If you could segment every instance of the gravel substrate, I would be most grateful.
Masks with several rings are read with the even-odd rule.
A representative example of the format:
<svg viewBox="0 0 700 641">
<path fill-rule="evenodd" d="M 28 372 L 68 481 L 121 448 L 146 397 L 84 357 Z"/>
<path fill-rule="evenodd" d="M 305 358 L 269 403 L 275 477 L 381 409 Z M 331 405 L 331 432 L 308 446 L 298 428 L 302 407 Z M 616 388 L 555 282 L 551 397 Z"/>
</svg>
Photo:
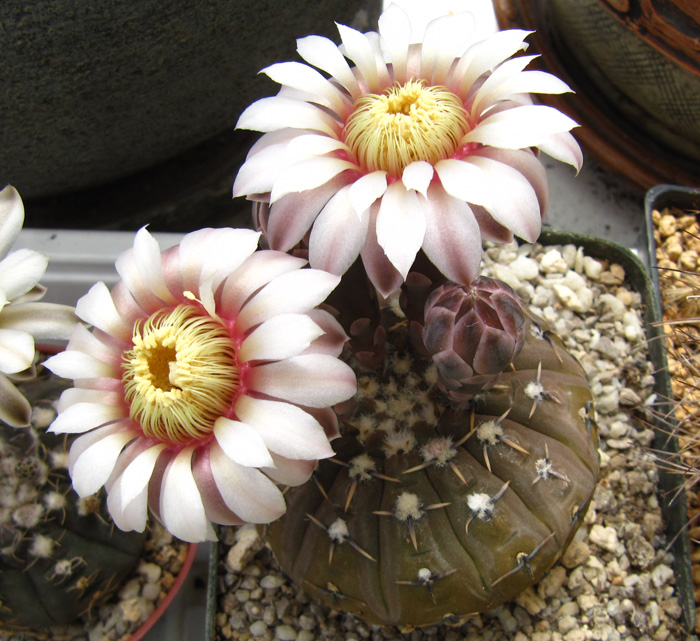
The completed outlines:
<svg viewBox="0 0 700 641">
<path fill-rule="evenodd" d="M 409 631 L 369 625 L 359 619 L 319 605 L 292 586 L 278 569 L 253 527 L 222 529 L 218 583 L 220 592 L 215 639 L 302 641 L 404 640 L 485 641 L 612 641 L 634 639 L 665 641 L 686 638 L 679 622 L 682 613 L 674 594 L 673 557 L 665 551 L 664 527 L 656 494 L 657 469 L 650 449 L 654 434 L 644 419 L 653 401 L 653 366 L 648 360 L 638 293 L 625 288 L 623 267 L 587 257 L 573 245 L 551 247 L 510 245 L 489 248 L 484 257 L 484 272 L 511 284 L 536 313 L 548 320 L 586 370 L 595 399 L 600 436 L 601 476 L 585 520 L 563 558 L 540 583 L 524 592 L 514 601 L 454 626 L 443 625 Z"/>
</svg>

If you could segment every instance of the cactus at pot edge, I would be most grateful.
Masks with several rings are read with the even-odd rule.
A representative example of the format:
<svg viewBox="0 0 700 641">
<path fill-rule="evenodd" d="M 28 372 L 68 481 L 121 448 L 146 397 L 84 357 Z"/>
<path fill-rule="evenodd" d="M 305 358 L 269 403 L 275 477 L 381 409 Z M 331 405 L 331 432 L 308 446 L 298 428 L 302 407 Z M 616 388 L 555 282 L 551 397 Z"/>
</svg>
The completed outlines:
<svg viewBox="0 0 700 641">
<path fill-rule="evenodd" d="M 84 613 L 90 613 L 118 587 L 124 577 L 136 564 L 143 546 L 144 534 L 120 531 L 107 519 L 104 501 L 96 496 L 80 499 L 71 488 L 67 469 L 68 459 L 66 437 L 47 433 L 45 429 L 55 417 L 54 401 L 68 383 L 44 371 L 38 378 L 18 385 L 33 407 L 30 426 L 23 427 L 0 426 L 0 629 L 37 629 L 70 622 Z"/>
<path fill-rule="evenodd" d="M 309 593 L 335 607 L 361 616 L 373 623 L 412 626 L 429 625 L 483 611 L 515 597 L 518 593 L 542 577 L 561 555 L 583 519 L 598 476 L 597 429 L 591 415 L 591 396 L 585 375 L 577 361 L 564 350 L 559 340 L 534 324 L 526 332 L 523 348 L 490 389 L 460 403 L 450 402 L 436 384 L 440 379 L 435 365 L 412 349 L 407 324 L 394 317 L 385 319 L 388 334 L 386 367 L 373 372 L 359 372 L 357 405 L 345 418 L 344 436 L 335 443 L 336 457 L 320 463 L 313 482 L 286 492 L 288 511 L 282 519 L 266 527 L 264 536 L 284 571 Z M 518 328 L 512 345 L 520 343 Z"/>
</svg>

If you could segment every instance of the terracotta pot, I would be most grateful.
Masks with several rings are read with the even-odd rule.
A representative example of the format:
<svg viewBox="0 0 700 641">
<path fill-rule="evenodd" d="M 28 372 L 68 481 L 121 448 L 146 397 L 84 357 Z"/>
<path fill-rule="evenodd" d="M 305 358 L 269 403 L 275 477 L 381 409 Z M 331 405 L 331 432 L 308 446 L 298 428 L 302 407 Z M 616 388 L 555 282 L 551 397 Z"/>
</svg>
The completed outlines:
<svg viewBox="0 0 700 641">
<path fill-rule="evenodd" d="M 697 47 L 700 30 L 699 5 L 688 0 L 566 0 L 527 2 L 523 0 L 494 0 L 500 27 L 522 27 L 538 30 L 531 40 L 543 56 L 543 66 L 566 79 L 577 94 L 543 99 L 562 108 L 584 126 L 576 132 L 588 152 L 644 189 L 663 182 L 700 184 L 700 51 Z"/>
</svg>

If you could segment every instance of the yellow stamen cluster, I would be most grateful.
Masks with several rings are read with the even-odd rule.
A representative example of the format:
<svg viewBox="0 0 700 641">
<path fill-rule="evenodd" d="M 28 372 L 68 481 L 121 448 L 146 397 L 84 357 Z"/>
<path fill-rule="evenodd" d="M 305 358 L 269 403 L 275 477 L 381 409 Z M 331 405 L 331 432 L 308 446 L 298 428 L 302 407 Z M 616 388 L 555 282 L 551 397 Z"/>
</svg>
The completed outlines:
<svg viewBox="0 0 700 641">
<path fill-rule="evenodd" d="M 351 148 L 360 164 L 368 171 L 384 170 L 391 176 L 399 178 L 404 168 L 414 161 L 422 160 L 433 164 L 438 161 L 449 157 L 457 150 L 463 137 L 469 130 L 466 110 L 458 96 L 441 86 L 425 86 L 420 80 L 411 80 L 402 85 L 394 85 L 381 94 L 366 94 L 356 101 L 353 112 L 346 122 L 344 136 L 346 144 Z"/>
<path fill-rule="evenodd" d="M 205 438 L 212 432 L 215 420 L 226 412 L 239 385 L 240 376 L 235 357 L 235 347 L 225 326 L 219 321 L 203 313 L 194 305 L 181 304 L 173 309 L 163 309 L 135 326 L 132 341 L 134 347 L 123 354 L 123 382 L 126 400 L 130 407 L 130 418 L 141 426 L 145 436 L 169 443 L 180 444 Z"/>
</svg>

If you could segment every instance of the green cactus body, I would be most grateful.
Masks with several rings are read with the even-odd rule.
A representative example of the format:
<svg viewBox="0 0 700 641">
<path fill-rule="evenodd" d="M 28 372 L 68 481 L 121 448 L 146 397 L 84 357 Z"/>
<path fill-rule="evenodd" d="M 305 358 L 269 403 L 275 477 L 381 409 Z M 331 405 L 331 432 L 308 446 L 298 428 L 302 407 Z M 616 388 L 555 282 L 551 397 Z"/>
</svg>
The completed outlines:
<svg viewBox="0 0 700 641">
<path fill-rule="evenodd" d="M 433 386 L 438 376 L 428 360 L 414 359 L 409 348 L 402 348 L 401 330 L 392 332 L 393 350 L 382 373 L 358 373 L 358 405 L 346 419 L 344 436 L 334 443 L 337 456 L 320 464 L 313 482 L 287 491 L 288 514 L 264 529 L 264 536 L 284 571 L 309 593 L 325 602 L 379 624 L 420 626 L 458 619 L 502 604 L 541 578 L 561 555 L 583 518 L 598 477 L 597 429 L 590 416 L 591 396 L 584 372 L 575 359 L 566 353 L 558 339 L 532 329 L 519 356 L 491 389 L 468 402 L 449 405 Z"/>
<path fill-rule="evenodd" d="M 32 424 L 25 428 L 0 427 L 0 629 L 39 629 L 70 622 L 82 614 L 91 613 L 113 592 L 138 560 L 144 543 L 144 534 L 120 531 L 108 520 L 104 501 L 95 496 L 81 500 L 71 488 L 67 468 L 67 445 L 65 437 L 45 432 L 45 428 L 55 416 L 52 402 L 69 384 L 45 372 L 38 379 L 19 386 L 33 407 Z"/>
</svg>

